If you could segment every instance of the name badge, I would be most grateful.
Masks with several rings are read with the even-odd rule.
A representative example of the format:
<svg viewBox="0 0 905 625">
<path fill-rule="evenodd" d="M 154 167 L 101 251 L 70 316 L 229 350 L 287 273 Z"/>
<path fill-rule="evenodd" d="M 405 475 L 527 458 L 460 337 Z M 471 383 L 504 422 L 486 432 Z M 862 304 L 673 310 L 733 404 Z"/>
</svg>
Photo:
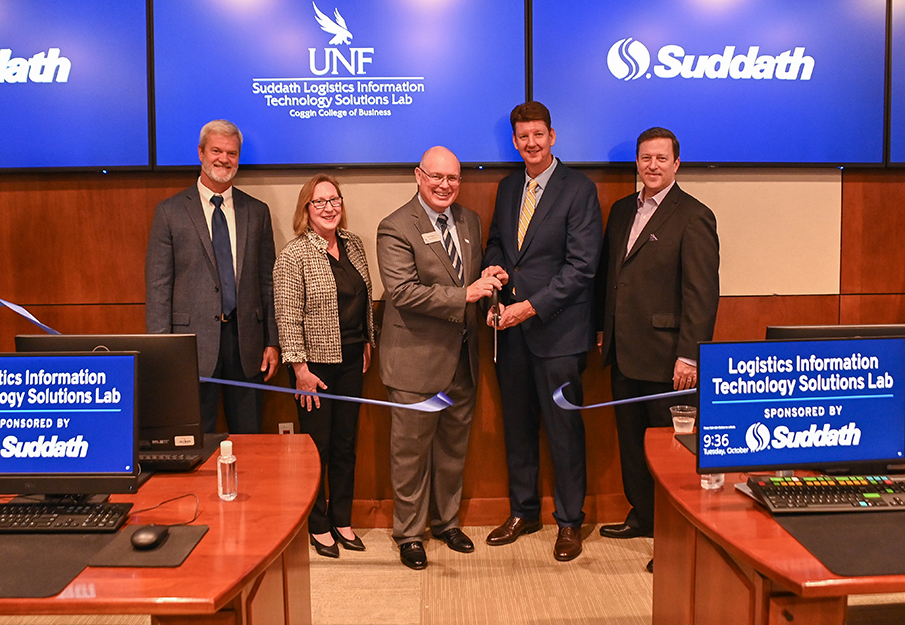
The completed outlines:
<svg viewBox="0 0 905 625">
<path fill-rule="evenodd" d="M 429 244 L 441 241 L 440 233 L 435 231 L 428 233 L 422 233 L 422 239 L 425 244 Z"/>
</svg>

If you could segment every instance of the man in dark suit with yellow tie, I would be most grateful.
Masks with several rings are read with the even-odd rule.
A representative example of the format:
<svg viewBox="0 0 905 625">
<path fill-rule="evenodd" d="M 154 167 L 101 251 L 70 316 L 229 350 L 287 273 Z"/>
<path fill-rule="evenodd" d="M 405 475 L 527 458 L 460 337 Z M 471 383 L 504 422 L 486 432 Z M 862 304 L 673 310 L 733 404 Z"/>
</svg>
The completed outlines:
<svg viewBox="0 0 905 625">
<path fill-rule="evenodd" d="M 541 505 L 538 490 L 540 424 L 543 419 L 555 475 L 553 515 L 559 528 L 553 556 L 560 561 L 572 560 L 581 553 L 581 529 L 587 481 L 584 425 L 579 411 L 561 409 L 552 401 L 553 392 L 568 382 L 567 396 L 578 404 L 582 401 L 581 374 L 585 367 L 587 351 L 593 347 L 594 329 L 592 324 L 593 280 L 602 247 L 602 221 L 596 186 L 588 177 L 564 165 L 551 154 L 556 138 L 547 108 L 539 102 L 528 102 L 515 107 L 510 116 L 514 143 L 527 167 L 506 177 L 499 185 L 483 266 L 500 265 L 508 282 L 500 294 L 499 346 L 497 372 L 501 393 L 509 484 L 510 515 L 505 523 L 488 534 L 487 544 L 504 545 L 540 528 Z"/>
<path fill-rule="evenodd" d="M 233 187 L 243 139 L 238 127 L 225 120 L 213 120 L 201 129 L 198 151 L 202 169 L 196 184 L 157 205 L 148 241 L 146 261 L 146 326 L 149 333 L 196 333 L 200 376 L 258 383 L 273 376 L 279 363 L 277 326 L 275 320 L 272 279 L 275 249 L 270 213 L 267 205 Z M 262 424 L 262 393 L 258 390 L 223 385 L 223 408 L 230 433 L 258 433 Z M 205 432 L 215 432 L 222 385 L 205 383 L 201 385 L 202 420 Z"/>
<path fill-rule="evenodd" d="M 426 151 L 414 173 L 419 190 L 410 201 L 381 221 L 377 233 L 377 254 L 386 303 L 380 342 L 380 375 L 391 401 L 406 404 L 421 402 L 443 391 L 454 403 L 440 412 L 424 412 L 402 408 L 391 408 L 391 477 L 394 493 L 393 537 L 400 549 L 401 561 L 413 570 L 428 566 L 422 539 L 429 523 L 432 534 L 457 552 L 470 553 L 475 549 L 471 540 L 460 530 L 458 515 L 462 492 L 462 475 L 474 407 L 478 372 L 478 301 L 502 285 L 492 274 L 502 272 L 497 266 L 481 272 L 482 238 L 480 216 L 455 202 L 461 183 L 460 165 L 454 153 L 439 145 Z"/>
<path fill-rule="evenodd" d="M 719 299 L 719 246 L 715 217 L 709 208 L 679 188 L 674 178 L 679 167 L 679 143 L 673 132 L 656 126 L 640 134 L 636 143 L 637 167 L 643 190 L 617 201 L 610 210 L 605 237 L 604 252 L 597 280 L 599 343 L 605 364 L 611 365 L 613 399 L 617 400 L 696 387 L 697 342 L 712 340 Z M 624 492 L 632 508 L 623 524 L 601 527 L 601 535 L 612 538 L 652 537 L 654 518 L 654 485 L 644 457 L 644 435 L 647 428 L 671 426 L 669 406 L 695 400 L 670 398 L 615 406 Z"/>
</svg>

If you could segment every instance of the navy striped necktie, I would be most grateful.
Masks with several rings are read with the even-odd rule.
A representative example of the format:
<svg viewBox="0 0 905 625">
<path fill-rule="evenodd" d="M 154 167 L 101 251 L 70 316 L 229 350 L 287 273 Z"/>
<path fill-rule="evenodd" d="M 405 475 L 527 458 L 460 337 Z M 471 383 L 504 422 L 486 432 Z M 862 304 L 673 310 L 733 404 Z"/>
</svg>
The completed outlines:
<svg viewBox="0 0 905 625">
<path fill-rule="evenodd" d="M 464 285 L 464 275 L 463 266 L 456 247 L 453 242 L 448 226 L 446 215 L 440 214 L 437 218 L 437 222 L 441 231 L 442 243 L 448 254 L 452 264 L 457 274 L 460 283 Z"/>
</svg>

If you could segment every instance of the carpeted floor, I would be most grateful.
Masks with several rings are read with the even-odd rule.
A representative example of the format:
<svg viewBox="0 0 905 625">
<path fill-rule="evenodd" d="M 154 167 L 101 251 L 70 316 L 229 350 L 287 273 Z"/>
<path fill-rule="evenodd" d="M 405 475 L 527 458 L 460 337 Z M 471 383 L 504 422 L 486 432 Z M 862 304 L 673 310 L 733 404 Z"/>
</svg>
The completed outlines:
<svg viewBox="0 0 905 625">
<path fill-rule="evenodd" d="M 642 538 L 620 541 L 601 538 L 593 526 L 584 528 L 584 551 L 574 562 L 558 563 L 551 557 L 556 528 L 549 526 L 508 546 L 490 547 L 483 542 L 491 527 L 464 528 L 477 547 L 473 554 L 458 554 L 436 539 L 426 542 L 429 565 L 424 571 L 412 571 L 401 564 L 397 548 L 388 529 L 364 529 L 359 532 L 368 549 L 361 553 L 342 550 L 339 560 L 320 557 L 310 548 L 313 625 L 648 625 L 651 621 L 652 578 L 644 568 L 652 553 L 652 540 Z M 905 595 L 871 595 L 850 598 L 848 625 L 899 625 L 905 622 Z M 141 616 L 0 616 L 0 625 L 149 625 L 151 619 Z"/>
</svg>

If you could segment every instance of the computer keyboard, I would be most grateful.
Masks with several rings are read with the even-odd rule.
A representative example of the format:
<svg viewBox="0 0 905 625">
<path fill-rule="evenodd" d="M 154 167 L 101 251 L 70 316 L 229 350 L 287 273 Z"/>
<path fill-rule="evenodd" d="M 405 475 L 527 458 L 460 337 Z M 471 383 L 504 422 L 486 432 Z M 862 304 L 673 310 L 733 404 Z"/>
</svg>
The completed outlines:
<svg viewBox="0 0 905 625">
<path fill-rule="evenodd" d="M 152 451 L 140 451 L 138 459 L 139 465 L 143 472 L 188 472 L 201 463 L 204 458 L 202 454 L 196 453 L 166 452 Z"/>
<path fill-rule="evenodd" d="M 796 477 L 750 476 L 747 481 L 748 486 L 761 503 L 773 514 L 795 513 L 870 512 L 905 510 L 905 477 L 871 476 L 830 476 Z"/>
<path fill-rule="evenodd" d="M 112 532 L 116 530 L 124 523 L 133 503 L 102 503 L 78 504 L 43 503 L 0 503 L 0 533 L 83 533 Z"/>
</svg>

